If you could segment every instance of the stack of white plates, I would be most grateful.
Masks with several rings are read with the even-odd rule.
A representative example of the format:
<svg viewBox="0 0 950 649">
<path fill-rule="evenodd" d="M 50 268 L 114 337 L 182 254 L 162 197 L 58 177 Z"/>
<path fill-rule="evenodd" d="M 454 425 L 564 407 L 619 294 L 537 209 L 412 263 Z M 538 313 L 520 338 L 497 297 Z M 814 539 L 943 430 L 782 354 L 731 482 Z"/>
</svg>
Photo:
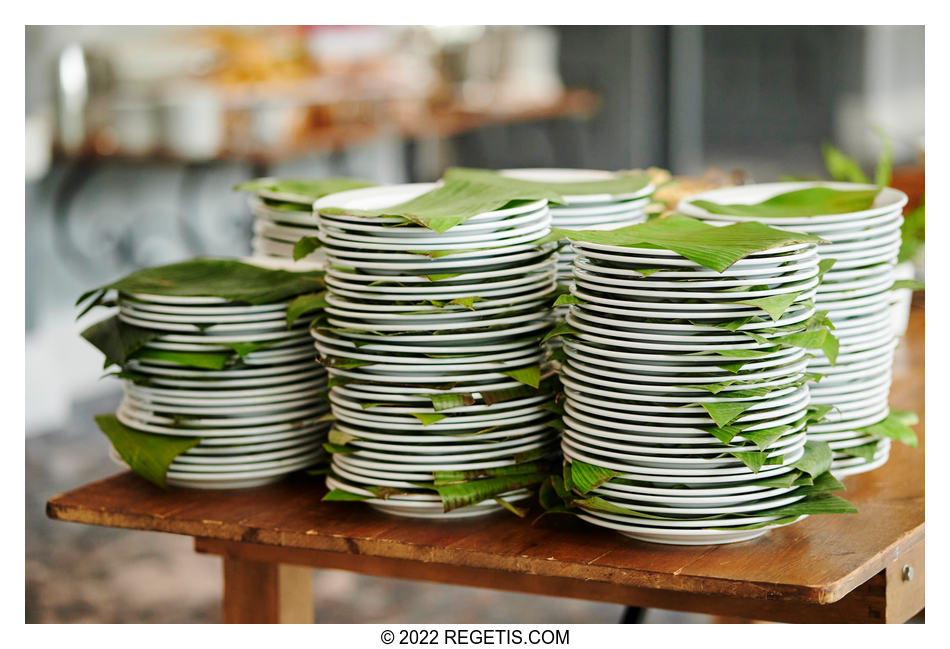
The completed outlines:
<svg viewBox="0 0 950 649">
<path fill-rule="evenodd" d="M 836 451 L 832 469 L 838 477 L 878 468 L 888 460 L 890 441 L 855 430 L 879 422 L 889 414 L 888 398 L 895 341 L 892 324 L 891 306 L 894 296 L 890 289 L 894 280 L 894 268 L 901 242 L 902 209 L 907 200 L 906 194 L 890 188 L 883 188 L 871 209 L 850 213 L 808 217 L 758 218 L 712 214 L 691 203 L 696 200 L 706 200 L 721 204 L 755 204 L 782 193 L 817 186 L 846 190 L 875 189 L 867 184 L 824 183 L 776 183 L 720 189 L 697 195 L 680 204 L 679 212 L 708 221 L 721 223 L 755 220 L 787 230 L 815 234 L 830 242 L 817 247 L 822 259 L 835 259 L 833 267 L 825 274 L 815 299 L 817 310 L 828 312 L 840 344 L 837 362 L 833 367 L 822 355 L 811 360 L 809 370 L 825 374 L 825 378 L 811 387 L 812 403 L 835 406 L 824 422 L 809 427 L 809 439 L 825 441 Z M 853 456 L 845 450 L 877 443 L 870 459 Z"/>
<path fill-rule="evenodd" d="M 768 512 L 804 498 L 797 488 L 760 485 L 761 480 L 789 473 L 804 451 L 809 393 L 804 383 L 807 361 L 804 349 L 757 341 L 744 330 L 770 339 L 796 329 L 813 315 L 812 299 L 819 284 L 818 256 L 814 244 L 791 245 L 748 256 L 721 273 L 701 267 L 671 251 L 575 242 L 575 282 L 572 293 L 584 303 L 571 305 L 566 322 L 576 333 L 564 336 L 562 376 L 565 398 L 563 452 L 568 462 L 581 461 L 622 474 L 590 493 L 631 514 L 584 507 L 580 518 L 642 540 L 675 544 L 723 543 L 750 539 L 789 519 Z M 762 309 L 737 302 L 791 293 L 798 295 L 784 314 L 774 321 Z M 727 446 L 707 430 L 718 428 L 705 406 L 735 409 L 719 423 L 742 428 Z M 767 461 L 757 472 L 731 454 L 737 452 L 767 453 Z M 781 427 L 780 431 L 756 446 L 754 432 Z M 716 326 L 749 317 L 735 332 Z M 777 327 L 789 327 L 788 332 L 767 332 Z"/>
<path fill-rule="evenodd" d="M 251 306 L 208 297 L 174 297 L 119 293 L 119 317 L 123 322 L 162 333 L 145 345 L 145 353 L 128 362 L 123 370 L 138 376 L 133 380 L 125 380 L 125 395 L 116 416 L 123 424 L 140 432 L 203 438 L 199 445 L 177 457 L 170 466 L 166 481 L 173 486 L 213 489 L 251 487 L 273 482 L 285 475 L 320 462 L 329 423 L 324 420 L 328 407 L 320 396 L 327 383 L 326 371 L 315 362 L 306 321 L 288 330 L 286 324 L 287 302 Z M 204 369 L 152 358 L 148 351 L 170 353 L 232 353 L 238 344 L 256 343 L 263 346 L 245 355 L 238 364 L 220 369 Z"/>
<path fill-rule="evenodd" d="M 253 254 L 257 257 L 269 257 L 292 261 L 294 246 L 302 237 L 311 237 L 317 234 L 315 221 L 312 211 L 312 200 L 306 196 L 290 193 L 261 190 L 256 194 L 248 196 L 248 204 L 255 217 L 252 245 Z M 294 268 L 298 270 L 322 265 L 325 259 L 321 250 L 318 249 L 297 262 Z"/>
<path fill-rule="evenodd" d="M 550 205 L 553 228 L 579 230 L 611 230 L 646 221 L 645 209 L 655 188 L 651 183 L 640 190 L 626 194 L 563 194 L 564 205 Z M 601 181 L 615 178 L 617 174 L 607 171 L 572 169 L 512 169 L 500 171 L 503 175 L 524 180 L 546 183 L 567 183 Z M 566 247 L 558 256 L 558 272 L 561 279 L 569 280 L 571 276 L 571 262 L 574 254 Z"/>
<path fill-rule="evenodd" d="M 551 323 L 550 306 L 556 290 L 554 244 L 538 247 L 534 242 L 548 233 L 551 218 L 545 201 L 521 202 L 512 207 L 478 215 L 441 235 L 398 218 L 325 215 L 320 208 L 374 209 L 399 204 L 435 188 L 433 184 L 411 184 L 355 190 L 329 196 L 315 202 L 320 237 L 328 258 L 326 326 L 313 329 L 315 345 L 331 376 L 330 402 L 336 421 L 330 440 L 353 451 L 334 453 L 327 486 L 367 497 L 386 488 L 397 493 L 367 501 L 373 506 L 395 514 L 424 517 L 465 516 L 488 513 L 500 507 L 493 499 L 446 513 L 437 493 L 418 488 L 417 483 L 432 483 L 436 471 L 477 471 L 516 465 L 528 458 L 556 455 L 557 431 L 548 425 L 553 415 L 543 406 L 554 397 L 548 390 L 535 391 L 511 376 L 540 367 L 542 379 L 548 374 L 540 338 Z M 501 496 L 509 502 L 529 497 L 527 489 Z M 449 395 L 467 395 L 453 407 L 446 408 Z M 514 391 L 515 397 L 497 402 L 506 391 Z M 424 253 L 434 251 L 455 253 L 430 257 Z"/>
</svg>

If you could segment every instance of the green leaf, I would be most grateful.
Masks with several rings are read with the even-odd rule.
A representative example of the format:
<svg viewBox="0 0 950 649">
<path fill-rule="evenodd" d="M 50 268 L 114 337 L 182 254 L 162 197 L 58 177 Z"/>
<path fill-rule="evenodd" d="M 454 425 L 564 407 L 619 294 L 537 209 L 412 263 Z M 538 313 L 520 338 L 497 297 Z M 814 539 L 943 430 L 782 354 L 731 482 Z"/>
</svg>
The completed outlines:
<svg viewBox="0 0 950 649">
<path fill-rule="evenodd" d="M 662 519 L 663 517 L 647 514 L 643 512 L 638 512 L 612 503 L 598 496 L 590 496 L 590 497 L 573 501 L 574 505 L 603 512 L 616 514 L 639 518 L 658 519 Z"/>
<path fill-rule="evenodd" d="M 351 441 L 358 438 L 353 435 L 342 431 L 336 428 L 332 428 L 328 434 L 328 442 L 338 447 L 346 446 Z"/>
<path fill-rule="evenodd" d="M 286 317 L 287 327 L 290 328 L 302 315 L 324 309 L 327 305 L 327 291 L 322 292 L 306 294 L 298 296 L 292 301 L 288 307 Z"/>
<path fill-rule="evenodd" d="M 875 131 L 881 140 L 881 151 L 879 155 L 875 172 L 875 184 L 879 187 L 885 187 L 889 185 L 892 177 L 893 157 L 893 150 L 890 138 L 883 129 L 877 128 Z"/>
<path fill-rule="evenodd" d="M 523 463 L 491 468 L 460 471 L 437 471 L 433 472 L 434 479 L 432 485 L 437 486 L 462 483 L 486 478 L 505 477 L 521 477 L 538 474 L 548 474 L 552 469 L 551 462 L 526 462 Z"/>
<path fill-rule="evenodd" d="M 766 463 L 768 454 L 764 452 L 748 451 L 750 452 L 734 452 L 730 451 L 728 454 L 738 459 L 755 473 L 757 473 Z"/>
<path fill-rule="evenodd" d="M 184 352 L 144 347 L 133 354 L 130 358 L 139 359 L 159 360 L 179 364 L 184 366 L 215 370 L 223 370 L 234 355 L 230 353 L 198 352 Z"/>
<path fill-rule="evenodd" d="M 892 290 L 908 289 L 912 291 L 924 290 L 925 284 L 912 279 L 904 279 L 902 280 L 896 280 L 889 289 Z"/>
<path fill-rule="evenodd" d="M 808 492 L 827 492 L 844 490 L 845 486 L 829 471 L 828 471 L 813 478 L 813 484 L 808 487 Z"/>
<path fill-rule="evenodd" d="M 274 345 L 277 344 L 277 341 L 267 341 L 265 342 L 239 342 L 235 343 L 231 342 L 220 343 L 224 346 L 231 348 L 239 357 L 243 358 L 249 354 Z"/>
<path fill-rule="evenodd" d="M 513 370 L 503 371 L 501 373 L 519 382 L 534 388 L 540 388 L 541 370 L 540 366 L 533 366 L 531 367 L 521 368 Z"/>
<path fill-rule="evenodd" d="M 874 455 L 878 449 L 879 443 L 877 441 L 866 444 L 847 448 L 837 449 L 837 452 L 846 455 L 863 459 L 867 462 L 871 462 L 874 459 Z"/>
<path fill-rule="evenodd" d="M 898 263 L 914 259 L 918 251 L 925 244 L 925 205 L 922 204 L 904 216 L 904 220 L 901 228 L 902 242 L 898 257 Z"/>
<path fill-rule="evenodd" d="M 635 272 L 639 273 L 642 277 L 648 277 L 658 272 L 660 272 L 665 269 L 635 269 Z"/>
<path fill-rule="evenodd" d="M 304 236 L 295 243 L 293 249 L 293 260 L 298 261 L 310 255 L 322 246 L 322 242 L 315 236 Z"/>
<path fill-rule="evenodd" d="M 746 439 L 754 443 L 760 450 L 764 450 L 777 440 L 784 434 L 794 427 L 790 425 L 782 425 L 753 431 L 743 431 L 742 436 Z"/>
<path fill-rule="evenodd" d="M 532 474 L 492 477 L 463 483 L 439 485 L 433 487 L 438 493 L 442 501 L 444 511 L 448 512 L 463 507 L 474 505 L 489 499 L 493 499 L 506 492 L 540 484 L 548 475 L 533 472 Z"/>
<path fill-rule="evenodd" d="M 736 304 L 744 304 L 760 308 L 770 315 L 772 321 L 777 321 L 799 297 L 801 293 L 789 293 L 759 298 L 729 302 Z"/>
<path fill-rule="evenodd" d="M 830 175 L 834 180 L 847 182 L 867 184 L 870 182 L 857 161 L 829 144 L 822 144 L 822 152 L 826 167 Z"/>
<path fill-rule="evenodd" d="M 842 190 L 825 187 L 814 187 L 782 193 L 758 204 L 739 204 L 723 205 L 704 200 L 690 201 L 695 205 L 713 214 L 766 218 L 787 218 L 842 214 L 870 209 L 880 189 Z"/>
<path fill-rule="evenodd" d="M 358 449 L 344 445 L 340 445 L 334 444 L 328 442 L 323 444 L 324 449 L 328 452 L 332 454 L 339 454 L 344 455 L 353 453 L 357 451 Z"/>
<path fill-rule="evenodd" d="M 322 213 L 329 214 L 376 217 L 381 216 L 399 216 L 439 233 L 443 233 L 477 215 L 499 209 L 514 201 L 543 199 L 556 203 L 563 203 L 561 196 L 541 185 L 512 179 L 495 174 L 491 176 L 486 175 L 475 178 L 458 178 L 448 179 L 434 189 L 406 202 L 380 209 L 370 210 L 360 210 L 330 207 L 321 209 Z"/>
<path fill-rule="evenodd" d="M 585 494 L 592 490 L 601 486 L 613 478 L 620 476 L 622 473 L 609 469 L 584 462 L 574 459 L 571 463 L 571 482 L 575 490 L 582 494 Z"/>
<path fill-rule="evenodd" d="M 807 441 L 804 448 L 804 455 L 791 465 L 814 477 L 826 472 L 830 469 L 833 458 L 833 453 L 827 443 L 815 441 Z"/>
<path fill-rule="evenodd" d="M 819 282 L 823 279 L 824 275 L 833 267 L 837 260 L 832 258 L 822 258 L 818 264 L 819 272 L 818 274 Z"/>
<path fill-rule="evenodd" d="M 474 310 L 474 303 L 479 302 L 484 300 L 478 296 L 472 296 L 468 297 L 455 298 L 448 303 L 462 306 L 470 310 Z"/>
<path fill-rule="evenodd" d="M 822 239 L 813 235 L 782 231 L 754 221 L 731 224 L 720 228 L 683 215 L 673 214 L 642 223 L 611 230 L 570 230 L 552 229 L 551 234 L 539 242 L 555 241 L 566 238 L 572 241 L 607 245 L 671 250 L 702 266 L 721 272 L 751 254 L 795 243 L 822 243 Z"/>
<path fill-rule="evenodd" d="M 552 307 L 556 307 L 564 305 L 577 304 L 587 304 L 586 302 L 575 296 L 569 293 L 565 293 L 558 296 L 558 297 L 553 304 Z"/>
<path fill-rule="evenodd" d="M 520 518 L 524 518 L 528 512 L 527 508 L 520 508 L 506 501 L 503 498 L 495 496 L 494 501 L 505 509 L 514 514 Z"/>
<path fill-rule="evenodd" d="M 753 406 L 755 402 L 712 402 L 710 403 L 699 403 L 698 405 L 702 406 L 719 427 L 725 426 L 731 423 L 736 419 L 744 412 Z"/>
<path fill-rule="evenodd" d="M 839 346 L 839 341 L 826 327 L 812 329 L 771 339 L 771 342 L 806 349 L 821 349 L 832 365 L 836 364 Z"/>
<path fill-rule="evenodd" d="M 453 393 L 449 394 L 432 394 L 428 395 L 432 403 L 434 410 L 439 411 L 460 407 L 469 406 L 474 404 L 475 400 L 473 395 L 468 393 Z"/>
<path fill-rule="evenodd" d="M 341 369 L 353 369 L 375 364 L 375 361 L 368 361 L 353 359 L 330 357 L 329 356 L 322 359 L 322 364 L 326 367 Z"/>
<path fill-rule="evenodd" d="M 418 419 L 424 426 L 428 426 L 439 421 L 446 418 L 446 415 L 435 413 L 409 413 L 414 417 Z"/>
<path fill-rule="evenodd" d="M 442 274 L 435 274 L 427 275 L 427 278 L 431 281 L 438 281 L 442 280 L 449 279 L 462 275 L 462 273 L 446 273 Z"/>
<path fill-rule="evenodd" d="M 203 258 L 197 258 L 188 261 L 138 270 L 121 279 L 101 287 L 97 290 L 113 289 L 125 293 L 159 295 L 169 297 L 215 297 L 230 301 L 255 305 L 281 302 L 297 295 L 323 289 L 323 271 L 295 272 L 263 268 L 234 260 Z"/>
<path fill-rule="evenodd" d="M 536 186 L 540 189 L 549 190 L 557 194 L 573 196 L 599 194 L 631 194 L 641 191 L 651 183 L 648 174 L 639 174 L 619 175 L 602 180 L 571 182 L 546 182 L 523 180 L 518 180 L 529 186 Z M 466 179 L 483 180 L 491 182 L 507 178 L 496 171 L 483 169 L 462 168 L 457 167 L 448 169 L 444 176 L 446 180 Z"/>
<path fill-rule="evenodd" d="M 356 189 L 374 186 L 372 182 L 353 178 L 333 177 L 322 179 L 292 179 L 262 178 L 249 180 L 235 186 L 234 190 L 256 193 L 265 192 L 288 195 L 296 201 L 309 207 L 315 200 L 329 194 Z"/>
<path fill-rule="evenodd" d="M 375 496 L 358 494 L 346 491 L 342 489 L 333 489 L 325 494 L 322 499 L 323 501 L 338 502 L 366 501 L 372 499 Z"/>
<path fill-rule="evenodd" d="M 803 515 L 826 514 L 857 513 L 857 508 L 845 499 L 829 493 L 823 492 L 812 494 L 800 501 L 780 507 L 755 512 L 755 516 L 766 516 L 797 517 Z"/>
<path fill-rule="evenodd" d="M 878 423 L 863 427 L 855 431 L 866 434 L 886 437 L 901 442 L 910 447 L 917 447 L 918 440 L 914 432 L 905 421 L 907 421 L 901 411 L 893 411 L 884 419 Z"/>
<path fill-rule="evenodd" d="M 579 334 L 580 332 L 572 328 L 564 322 L 560 321 L 549 331 L 542 337 L 541 342 L 545 342 L 550 339 L 559 336 L 569 334 Z"/>
<path fill-rule="evenodd" d="M 162 332 L 142 328 L 128 324 L 120 320 L 117 314 L 89 327 L 82 332 L 81 336 L 102 352 L 108 361 L 122 367 L 132 355 L 143 349 L 145 344 L 159 337 Z"/>
<path fill-rule="evenodd" d="M 177 456 L 195 447 L 203 440 L 199 437 L 188 437 L 154 434 L 137 431 L 122 424 L 114 414 L 95 415 L 95 420 L 103 434 L 109 439 L 113 447 L 120 456 L 136 473 L 159 487 L 166 488 L 166 475 L 170 465 Z"/>
</svg>

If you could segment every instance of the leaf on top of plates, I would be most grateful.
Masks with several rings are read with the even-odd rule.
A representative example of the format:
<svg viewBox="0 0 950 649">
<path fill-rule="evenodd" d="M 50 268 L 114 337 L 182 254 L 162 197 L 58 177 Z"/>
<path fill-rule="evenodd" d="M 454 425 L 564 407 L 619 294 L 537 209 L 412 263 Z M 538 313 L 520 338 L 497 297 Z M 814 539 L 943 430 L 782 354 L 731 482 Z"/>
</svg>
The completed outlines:
<svg viewBox="0 0 950 649">
<path fill-rule="evenodd" d="M 904 411 L 896 411 L 892 410 L 886 418 L 879 422 L 856 430 L 857 432 L 885 437 L 901 442 L 910 447 L 915 447 L 919 444 L 915 433 L 905 421 L 907 421 L 901 413 Z"/>
<path fill-rule="evenodd" d="M 327 292 L 323 291 L 318 293 L 312 293 L 300 295 L 293 299 L 287 308 L 286 319 L 287 327 L 291 328 L 297 321 L 303 315 L 324 309 L 327 305 Z"/>
<path fill-rule="evenodd" d="M 701 266 L 720 272 L 724 271 L 738 261 L 752 254 L 792 244 L 805 243 L 822 243 L 822 239 L 813 235 L 779 230 L 755 221 L 737 223 L 719 227 L 684 215 L 672 214 L 657 219 L 612 230 L 572 230 L 552 229 L 551 234 L 538 242 L 543 243 L 567 238 L 572 241 L 615 246 L 671 250 Z"/>
<path fill-rule="evenodd" d="M 548 189 L 560 195 L 623 194 L 632 194 L 640 191 L 650 184 L 650 177 L 646 174 L 627 174 L 601 180 L 564 182 L 549 182 L 522 180 L 520 181 Z M 484 180 L 488 182 L 495 182 L 496 178 L 509 178 L 493 170 L 454 167 L 447 170 L 444 176 L 445 180 L 464 179 Z"/>
<path fill-rule="evenodd" d="M 112 289 L 125 293 L 158 295 L 168 297 L 214 297 L 230 301 L 255 305 L 281 302 L 297 295 L 323 290 L 323 271 L 295 272 L 263 268 L 231 259 L 196 258 L 188 261 L 138 270 L 121 279 L 98 288 L 81 296 L 77 305 L 97 292 Z"/>
<path fill-rule="evenodd" d="M 161 332 L 149 329 L 142 328 L 126 323 L 119 319 L 118 315 L 114 315 L 106 319 L 92 325 L 84 330 L 81 336 L 102 352 L 109 363 L 123 367 L 129 358 L 134 354 L 142 350 L 145 344 L 159 337 Z"/>
<path fill-rule="evenodd" d="M 321 212 L 330 215 L 345 215 L 375 217 L 382 216 L 399 216 L 441 234 L 477 215 L 497 210 L 515 201 L 529 201 L 542 199 L 556 203 L 563 203 L 563 197 L 542 185 L 512 179 L 495 174 L 469 178 L 458 178 L 448 179 L 430 191 L 403 203 L 379 209 L 365 210 L 331 207 L 321 208 Z"/>
<path fill-rule="evenodd" d="M 842 214 L 866 210 L 871 208 L 880 190 L 879 188 L 870 189 L 842 190 L 825 187 L 814 187 L 784 192 L 758 204 L 720 204 L 705 200 L 692 200 L 691 203 L 713 214 L 763 218 L 788 218 L 818 216 Z"/>
<path fill-rule="evenodd" d="M 195 447 L 201 442 L 203 438 L 155 434 L 137 431 L 122 424 L 114 414 L 95 415 L 94 418 L 100 429 L 110 441 L 115 450 L 134 472 L 160 487 L 166 488 L 166 476 L 169 466 L 177 456 Z"/>
<path fill-rule="evenodd" d="M 295 243 L 293 249 L 293 260 L 296 261 L 303 259 L 313 253 L 323 245 L 321 241 L 316 236 L 304 236 Z"/>
<path fill-rule="evenodd" d="M 299 179 L 261 178 L 245 181 L 235 186 L 233 190 L 257 193 L 262 192 L 269 192 L 286 195 L 301 203 L 311 204 L 317 199 L 330 194 L 349 190 L 374 186 L 374 183 L 360 179 L 340 177 L 332 177 L 320 179 Z"/>
</svg>

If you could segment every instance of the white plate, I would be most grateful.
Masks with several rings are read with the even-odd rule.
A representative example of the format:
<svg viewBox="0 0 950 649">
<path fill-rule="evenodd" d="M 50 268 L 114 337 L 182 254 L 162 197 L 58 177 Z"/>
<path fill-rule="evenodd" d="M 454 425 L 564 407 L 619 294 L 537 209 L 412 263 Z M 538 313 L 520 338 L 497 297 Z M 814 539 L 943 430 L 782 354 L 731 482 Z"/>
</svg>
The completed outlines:
<svg viewBox="0 0 950 649">
<path fill-rule="evenodd" d="M 908 200 L 904 193 L 888 187 L 882 189 L 870 209 L 851 213 L 802 217 L 760 217 L 732 216 L 713 214 L 695 205 L 695 201 L 704 200 L 720 204 L 754 204 L 762 202 L 780 194 L 816 187 L 827 187 L 840 190 L 869 190 L 878 188 L 872 185 L 826 181 L 808 182 L 771 183 L 722 188 L 694 195 L 680 202 L 677 210 L 682 214 L 705 220 L 736 221 L 759 221 L 766 224 L 791 229 L 796 226 L 800 228 L 814 225 L 849 222 L 858 222 L 900 210 Z"/>
<path fill-rule="evenodd" d="M 538 168 L 522 168 L 518 169 L 506 169 L 498 171 L 501 175 L 522 180 L 544 183 L 560 183 L 587 182 L 614 179 L 618 176 L 614 173 L 607 171 L 584 169 Z M 624 194 L 593 194 L 563 195 L 564 200 L 570 205 L 631 200 L 652 194 L 655 189 L 651 182 L 638 191 Z"/>
</svg>

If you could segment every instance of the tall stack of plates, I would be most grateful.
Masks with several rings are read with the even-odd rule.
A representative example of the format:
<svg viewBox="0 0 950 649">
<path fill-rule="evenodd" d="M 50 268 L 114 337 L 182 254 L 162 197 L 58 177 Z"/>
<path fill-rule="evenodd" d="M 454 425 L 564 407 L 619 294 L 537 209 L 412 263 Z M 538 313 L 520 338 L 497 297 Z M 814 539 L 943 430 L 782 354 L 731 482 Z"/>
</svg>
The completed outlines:
<svg viewBox="0 0 950 649">
<path fill-rule="evenodd" d="M 128 324 L 162 333 L 145 345 L 145 350 L 127 363 L 124 370 L 136 377 L 124 380 L 125 396 L 116 414 L 121 423 L 140 432 L 202 438 L 200 444 L 175 458 L 166 477 L 169 485 L 185 487 L 215 489 L 250 487 L 274 482 L 285 475 L 320 462 L 329 422 L 323 420 L 328 408 L 320 396 L 327 383 L 326 371 L 315 362 L 307 322 L 286 329 L 287 302 L 251 306 L 209 297 L 173 297 L 120 293 L 118 299 L 119 318 Z M 192 354 L 232 352 L 235 344 L 259 343 L 265 346 L 246 354 L 239 363 L 222 369 L 202 369 L 155 358 L 177 352 Z"/>
<path fill-rule="evenodd" d="M 749 255 L 721 273 L 704 268 L 671 251 L 573 242 L 576 255 L 573 294 L 583 302 L 571 306 L 565 322 L 575 331 L 563 338 L 562 381 L 565 397 L 563 451 L 567 462 L 581 462 L 617 472 L 617 476 L 589 493 L 610 503 L 611 509 L 582 507 L 580 518 L 642 540 L 673 544 L 727 543 L 753 538 L 790 519 L 775 510 L 806 497 L 798 488 L 761 484 L 764 480 L 790 473 L 804 452 L 809 395 L 805 380 L 807 361 L 804 349 L 759 341 L 742 331 L 797 330 L 815 313 L 810 301 L 818 289 L 818 257 L 814 244 L 797 244 Z M 739 301 L 798 292 L 798 296 L 776 322 L 756 306 L 743 305 Z M 720 425 L 738 426 L 742 430 L 726 444 L 708 431 L 718 427 L 711 414 L 716 408 Z M 732 453 L 753 452 L 766 463 L 756 472 Z M 734 331 L 715 326 L 747 317 L 751 319 Z M 761 333 L 768 340 L 782 334 Z"/>
<path fill-rule="evenodd" d="M 255 257 L 272 258 L 293 261 L 295 244 L 302 238 L 315 236 L 317 232 L 312 212 L 312 203 L 317 198 L 333 192 L 370 186 L 369 182 L 347 178 L 331 178 L 304 180 L 262 178 L 240 185 L 238 189 L 253 192 L 248 198 L 250 209 L 256 218 L 253 230 L 252 248 Z M 302 259 L 293 267 L 297 270 L 322 265 L 325 256 L 318 249 Z"/>
<path fill-rule="evenodd" d="M 640 190 L 626 194 L 563 194 L 564 205 L 550 205 L 552 228 L 579 230 L 610 230 L 646 221 L 645 209 L 655 188 L 651 183 Z M 570 183 L 608 180 L 617 176 L 608 171 L 572 169 L 509 169 L 499 173 L 514 178 L 545 183 Z M 568 247 L 559 252 L 558 263 L 558 274 L 561 279 L 569 280 L 571 276 L 571 262 L 574 255 Z"/>
<path fill-rule="evenodd" d="M 808 369 L 825 374 L 825 378 L 811 387 L 812 403 L 835 406 L 824 422 L 809 427 L 809 438 L 827 442 L 836 453 L 832 469 L 838 477 L 874 469 L 887 462 L 891 440 L 863 433 L 859 429 L 879 422 L 887 416 L 893 351 L 896 346 L 891 319 L 893 272 L 901 242 L 902 207 L 907 203 L 907 195 L 891 188 L 884 188 L 877 197 L 872 208 L 857 212 L 821 216 L 769 218 L 729 216 L 710 213 L 691 202 L 701 200 L 724 204 L 756 204 L 781 193 L 819 186 L 845 190 L 870 189 L 874 186 L 845 183 L 777 183 L 726 188 L 699 194 L 680 204 L 679 212 L 711 222 L 722 223 L 755 220 L 787 230 L 815 234 L 830 242 L 817 247 L 822 259 L 834 259 L 835 263 L 824 276 L 815 299 L 817 310 L 828 312 L 841 345 L 834 367 L 822 356 L 811 359 Z M 872 453 L 857 457 L 852 449 L 866 449 L 868 444 L 877 444 Z"/>
<path fill-rule="evenodd" d="M 336 421 L 330 439 L 351 451 L 334 453 L 327 485 L 365 498 L 389 487 L 390 496 L 367 500 L 373 507 L 396 514 L 421 517 L 466 516 L 492 512 L 500 506 L 492 499 L 445 513 L 439 495 L 416 484 L 433 482 L 435 471 L 476 471 L 516 465 L 528 458 L 557 455 L 557 431 L 549 425 L 553 414 L 543 407 L 554 395 L 528 387 L 515 379 L 540 367 L 542 381 L 548 373 L 540 338 L 551 323 L 550 306 L 556 291 L 554 243 L 539 247 L 534 242 L 548 232 L 551 218 L 545 201 L 521 202 L 512 207 L 478 215 L 440 235 L 399 218 L 326 215 L 321 208 L 374 209 L 402 203 L 435 188 L 434 184 L 410 184 L 349 191 L 329 196 L 315 202 L 320 238 L 328 256 L 326 326 L 314 329 L 315 345 L 331 376 L 330 402 Z M 507 502 L 528 498 L 527 489 L 501 495 Z M 427 256 L 432 251 L 455 254 Z"/>
</svg>

